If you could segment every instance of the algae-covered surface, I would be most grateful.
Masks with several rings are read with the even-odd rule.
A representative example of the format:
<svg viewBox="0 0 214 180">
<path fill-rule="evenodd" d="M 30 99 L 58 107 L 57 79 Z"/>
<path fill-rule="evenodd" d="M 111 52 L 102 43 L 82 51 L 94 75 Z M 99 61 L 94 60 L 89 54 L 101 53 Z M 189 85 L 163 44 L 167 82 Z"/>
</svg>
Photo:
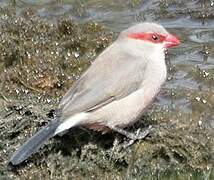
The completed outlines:
<svg viewBox="0 0 214 180">
<path fill-rule="evenodd" d="M 214 47 L 214 1 L 203 0 L 199 1 L 156 0 L 150 1 L 138 0 L 100 1 L 102 0 L 42 1 L 4 0 L 0 2 L 0 154 L 0 179 L 214 179 Z M 145 20 L 158 22 L 162 24 L 171 32 L 181 39 L 181 45 L 167 52 L 168 79 L 154 103 L 135 126 L 131 127 L 130 131 L 135 131 L 139 128 L 143 130 L 147 126 L 152 125 L 152 132 L 144 140 L 138 141 L 126 149 L 121 148 L 122 144 L 128 140 L 116 133 L 103 134 L 80 128 L 72 129 L 69 133 L 63 136 L 50 139 L 39 151 L 18 167 L 12 167 L 8 165 L 8 160 L 16 149 L 39 129 L 49 122 L 53 117 L 59 101 L 65 93 L 87 68 L 100 52 L 114 40 L 120 30 L 128 27 L 136 22 L 140 22 Z"/>
</svg>

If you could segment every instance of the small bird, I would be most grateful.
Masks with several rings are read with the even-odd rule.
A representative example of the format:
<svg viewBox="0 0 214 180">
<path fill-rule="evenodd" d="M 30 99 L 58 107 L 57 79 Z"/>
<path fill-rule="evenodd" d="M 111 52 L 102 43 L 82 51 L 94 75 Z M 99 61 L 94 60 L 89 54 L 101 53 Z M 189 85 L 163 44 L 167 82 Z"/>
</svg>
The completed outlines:
<svg viewBox="0 0 214 180">
<path fill-rule="evenodd" d="M 144 22 L 135 25 L 121 32 L 116 40 L 99 55 L 92 64 L 74 84 L 61 100 L 58 107 L 56 117 L 46 126 L 39 131 L 19 148 L 13 155 L 9 161 L 13 165 L 17 165 L 21 163 L 38 150 L 44 143 L 48 139 L 58 134 L 65 134 L 71 127 L 82 126 L 98 131 L 105 132 L 113 130 L 124 135 L 132 140 L 143 139 L 149 132 L 148 130 L 144 132 L 136 134 L 124 130 L 124 128 L 136 122 L 160 90 L 161 86 L 166 81 L 167 71 L 165 60 L 165 49 L 181 44 L 179 39 L 169 33 L 165 28 L 158 24 L 148 22 Z"/>
</svg>

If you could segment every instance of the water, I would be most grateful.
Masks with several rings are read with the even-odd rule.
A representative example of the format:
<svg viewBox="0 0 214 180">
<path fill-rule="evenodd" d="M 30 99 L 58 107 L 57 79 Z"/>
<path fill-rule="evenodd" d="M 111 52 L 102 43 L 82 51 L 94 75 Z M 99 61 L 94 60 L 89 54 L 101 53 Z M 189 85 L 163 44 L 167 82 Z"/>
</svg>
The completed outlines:
<svg viewBox="0 0 214 180">
<path fill-rule="evenodd" d="M 53 1 L 49 0 L 38 1 L 32 0 L 25 1 L 21 0 L 14 1 L 2 0 L 0 4 L 2 8 L 10 6 L 18 16 L 22 17 L 25 11 L 31 9 L 33 15 L 51 23 L 55 23 L 62 18 L 69 18 L 81 23 L 89 21 L 94 21 L 105 26 L 109 30 L 117 33 L 137 22 L 144 21 L 154 21 L 160 23 L 164 26 L 172 33 L 177 35 L 182 42 L 180 46 L 169 51 L 168 56 L 170 60 L 168 80 L 165 84 L 156 104 L 164 113 L 160 115 L 163 119 L 162 125 L 167 124 L 176 127 L 174 132 L 182 133 L 176 136 L 180 138 L 176 145 L 174 141 L 170 147 L 177 153 L 175 153 L 170 149 L 163 147 L 164 154 L 168 156 L 170 154 L 177 163 L 182 163 L 182 158 L 186 159 L 184 164 L 194 169 L 203 169 L 204 173 L 196 175 L 191 173 L 181 177 L 185 178 L 204 179 L 212 178 L 214 154 L 213 130 L 214 126 L 214 25 L 214 0 L 208 0 L 187 1 L 181 0 L 153 0 L 149 1 L 145 0 L 120 0 L 116 1 L 110 0 L 58 0 Z M 170 136 L 163 136 L 163 142 L 167 139 Z M 171 179 L 177 177 L 177 175 L 171 175 Z M 177 146 L 181 146 L 181 149 L 176 149 Z M 154 119 L 160 117 L 155 115 Z M 190 153 L 189 158 L 187 150 Z M 198 146 L 194 145 L 198 142 Z M 173 135 L 173 128 L 171 132 Z M 184 157 L 175 157 L 180 156 Z"/>
</svg>

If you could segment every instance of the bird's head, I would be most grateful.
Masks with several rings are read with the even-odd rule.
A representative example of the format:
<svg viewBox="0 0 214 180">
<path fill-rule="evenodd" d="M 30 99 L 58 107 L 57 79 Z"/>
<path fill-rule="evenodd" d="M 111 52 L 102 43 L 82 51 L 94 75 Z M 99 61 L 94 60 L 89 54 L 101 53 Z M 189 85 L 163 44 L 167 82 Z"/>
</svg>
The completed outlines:
<svg viewBox="0 0 214 180">
<path fill-rule="evenodd" d="M 139 45 L 142 44 L 149 46 L 158 46 L 163 48 L 164 49 L 171 48 L 171 47 L 179 45 L 180 43 L 179 39 L 175 36 L 171 34 L 162 26 L 158 24 L 154 23 L 144 22 L 145 23 L 140 23 L 129 28 L 121 32 L 119 38 L 135 41 L 139 43 Z"/>
</svg>

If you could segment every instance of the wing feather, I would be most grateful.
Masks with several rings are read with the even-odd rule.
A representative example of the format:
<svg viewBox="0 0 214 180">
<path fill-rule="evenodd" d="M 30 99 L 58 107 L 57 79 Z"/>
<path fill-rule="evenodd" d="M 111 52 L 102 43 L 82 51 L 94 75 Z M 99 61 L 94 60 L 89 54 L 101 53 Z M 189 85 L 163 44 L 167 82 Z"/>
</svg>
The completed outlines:
<svg viewBox="0 0 214 180">
<path fill-rule="evenodd" d="M 76 113 L 89 111 L 94 110 L 103 106 L 113 101 L 121 98 L 129 94 L 138 89 L 141 83 L 143 78 L 143 74 L 146 63 L 142 63 L 143 60 L 138 57 L 134 57 L 131 54 L 122 52 L 118 47 L 118 51 L 112 44 L 106 51 L 99 56 L 89 68 L 74 85 L 66 94 L 62 99 L 60 103 L 59 108 L 61 109 L 62 115 L 66 117 Z M 110 56 L 106 54 L 112 54 Z"/>
</svg>

